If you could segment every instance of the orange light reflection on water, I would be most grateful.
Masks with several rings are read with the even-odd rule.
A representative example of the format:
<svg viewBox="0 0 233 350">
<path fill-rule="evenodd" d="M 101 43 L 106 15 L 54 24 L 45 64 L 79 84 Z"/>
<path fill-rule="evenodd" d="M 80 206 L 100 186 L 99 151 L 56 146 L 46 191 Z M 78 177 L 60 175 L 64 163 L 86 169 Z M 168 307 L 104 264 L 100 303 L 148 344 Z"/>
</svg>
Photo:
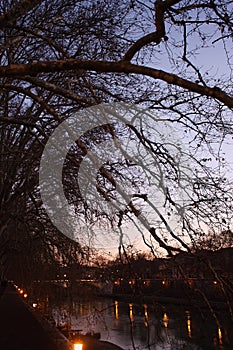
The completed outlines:
<svg viewBox="0 0 233 350">
<path fill-rule="evenodd" d="M 163 323 L 166 329 L 168 326 L 168 317 L 165 311 L 163 318 Z"/>
<path fill-rule="evenodd" d="M 129 306 L 129 316 L 131 321 L 134 321 L 133 310 L 133 304 L 130 303 Z"/>
<path fill-rule="evenodd" d="M 115 313 L 115 317 L 118 321 L 119 317 L 119 305 L 118 301 L 115 301 L 114 304 Z"/>
</svg>

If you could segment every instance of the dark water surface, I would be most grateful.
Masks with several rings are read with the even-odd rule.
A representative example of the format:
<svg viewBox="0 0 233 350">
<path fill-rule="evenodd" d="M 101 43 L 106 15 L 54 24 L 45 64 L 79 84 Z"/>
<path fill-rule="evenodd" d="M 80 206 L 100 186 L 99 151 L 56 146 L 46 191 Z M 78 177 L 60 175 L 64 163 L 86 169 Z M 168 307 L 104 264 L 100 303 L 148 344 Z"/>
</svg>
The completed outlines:
<svg viewBox="0 0 233 350">
<path fill-rule="evenodd" d="M 120 346 L 125 349 L 177 350 L 181 349 L 200 350 L 233 350 L 233 345 L 230 339 L 232 330 L 223 310 L 219 314 L 220 325 L 216 325 L 215 321 L 207 310 L 202 310 L 199 312 L 180 306 L 169 305 L 165 306 L 158 304 L 144 304 L 140 305 L 132 303 L 128 303 L 115 300 L 101 298 L 96 300 L 80 302 L 64 303 L 59 307 L 53 307 L 53 315 L 56 322 L 60 325 L 67 323 L 74 329 L 82 330 L 82 332 L 101 332 L 101 340 L 107 340 Z"/>
</svg>

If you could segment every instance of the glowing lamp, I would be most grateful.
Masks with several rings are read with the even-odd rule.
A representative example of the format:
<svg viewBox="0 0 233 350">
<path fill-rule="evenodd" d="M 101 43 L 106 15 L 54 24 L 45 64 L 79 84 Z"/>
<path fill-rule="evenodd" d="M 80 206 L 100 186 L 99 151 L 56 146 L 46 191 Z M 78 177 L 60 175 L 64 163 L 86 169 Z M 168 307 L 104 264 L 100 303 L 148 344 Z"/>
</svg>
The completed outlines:
<svg viewBox="0 0 233 350">
<path fill-rule="evenodd" d="M 75 343 L 74 346 L 74 350 L 82 350 L 83 348 L 83 344 L 79 343 Z"/>
<path fill-rule="evenodd" d="M 26 297 L 28 296 L 25 292 L 24 297 L 24 298 L 28 298 Z"/>
</svg>

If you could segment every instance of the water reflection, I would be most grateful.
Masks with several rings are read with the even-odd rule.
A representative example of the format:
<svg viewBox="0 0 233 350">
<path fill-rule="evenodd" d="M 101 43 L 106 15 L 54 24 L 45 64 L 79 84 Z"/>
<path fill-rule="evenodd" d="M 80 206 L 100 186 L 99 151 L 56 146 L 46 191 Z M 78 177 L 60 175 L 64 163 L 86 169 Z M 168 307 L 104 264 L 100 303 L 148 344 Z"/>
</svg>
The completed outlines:
<svg viewBox="0 0 233 350">
<path fill-rule="evenodd" d="M 223 335 L 225 335 L 223 329 L 220 328 L 220 326 L 216 329 L 216 333 L 214 337 L 213 336 L 213 340 L 214 348 L 220 350 L 225 350 L 223 338 Z M 229 348 L 232 349 L 232 348 L 233 347 Z"/>
<path fill-rule="evenodd" d="M 223 344 L 222 337 L 222 332 L 220 327 L 218 327 L 218 334 L 219 344 L 222 345 Z"/>
<path fill-rule="evenodd" d="M 144 306 L 144 312 L 145 320 L 148 320 L 148 307 L 145 303 L 143 306 Z"/>
<path fill-rule="evenodd" d="M 130 303 L 129 306 L 129 313 L 130 321 L 133 322 L 134 321 L 133 308 L 133 304 Z"/>
<path fill-rule="evenodd" d="M 148 306 L 145 304 L 143 305 L 144 309 L 144 315 L 145 319 L 144 323 L 145 327 L 148 327 L 149 326 L 148 319 L 149 318 L 148 315 Z"/>
<path fill-rule="evenodd" d="M 164 313 L 163 320 L 164 327 L 167 328 L 168 326 L 168 318 L 166 313 Z"/>
<path fill-rule="evenodd" d="M 226 338 L 225 333 L 222 327 L 217 329 L 211 317 L 206 324 L 198 318 L 197 313 L 192 310 L 186 310 L 179 306 L 166 306 L 166 310 L 162 305 L 157 304 L 154 306 L 150 304 L 144 304 L 140 305 L 133 303 L 125 303 L 117 300 L 111 301 L 110 298 L 83 302 L 72 302 L 72 309 L 68 303 L 64 303 L 59 309 L 54 306 L 54 319 L 57 321 L 60 317 L 60 323 L 62 319 L 61 315 L 65 316 L 72 311 L 72 315 L 69 319 L 73 329 L 80 329 L 84 332 L 100 332 L 103 340 L 110 341 L 120 346 L 124 349 L 131 350 L 134 344 L 135 348 L 155 350 L 178 350 L 182 349 L 197 350 L 208 350 L 212 349 L 221 350 L 232 349 L 225 347 L 224 343 Z"/>
<path fill-rule="evenodd" d="M 188 311 L 186 311 L 186 316 L 187 320 L 186 318 L 187 325 L 188 337 L 190 338 L 192 337 L 191 328 L 191 319 L 190 312 Z"/>
<path fill-rule="evenodd" d="M 114 312 L 116 320 L 120 319 L 119 318 L 119 302 L 118 301 L 114 301 Z"/>
</svg>

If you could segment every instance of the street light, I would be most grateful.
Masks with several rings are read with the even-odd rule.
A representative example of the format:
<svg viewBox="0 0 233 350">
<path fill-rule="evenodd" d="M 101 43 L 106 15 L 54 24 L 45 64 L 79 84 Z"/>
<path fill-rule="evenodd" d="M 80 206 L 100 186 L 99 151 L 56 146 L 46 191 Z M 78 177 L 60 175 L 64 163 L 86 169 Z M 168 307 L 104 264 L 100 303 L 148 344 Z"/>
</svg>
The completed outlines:
<svg viewBox="0 0 233 350">
<path fill-rule="evenodd" d="M 83 344 L 79 343 L 75 343 L 74 346 L 74 350 L 82 350 L 83 348 Z"/>
</svg>

